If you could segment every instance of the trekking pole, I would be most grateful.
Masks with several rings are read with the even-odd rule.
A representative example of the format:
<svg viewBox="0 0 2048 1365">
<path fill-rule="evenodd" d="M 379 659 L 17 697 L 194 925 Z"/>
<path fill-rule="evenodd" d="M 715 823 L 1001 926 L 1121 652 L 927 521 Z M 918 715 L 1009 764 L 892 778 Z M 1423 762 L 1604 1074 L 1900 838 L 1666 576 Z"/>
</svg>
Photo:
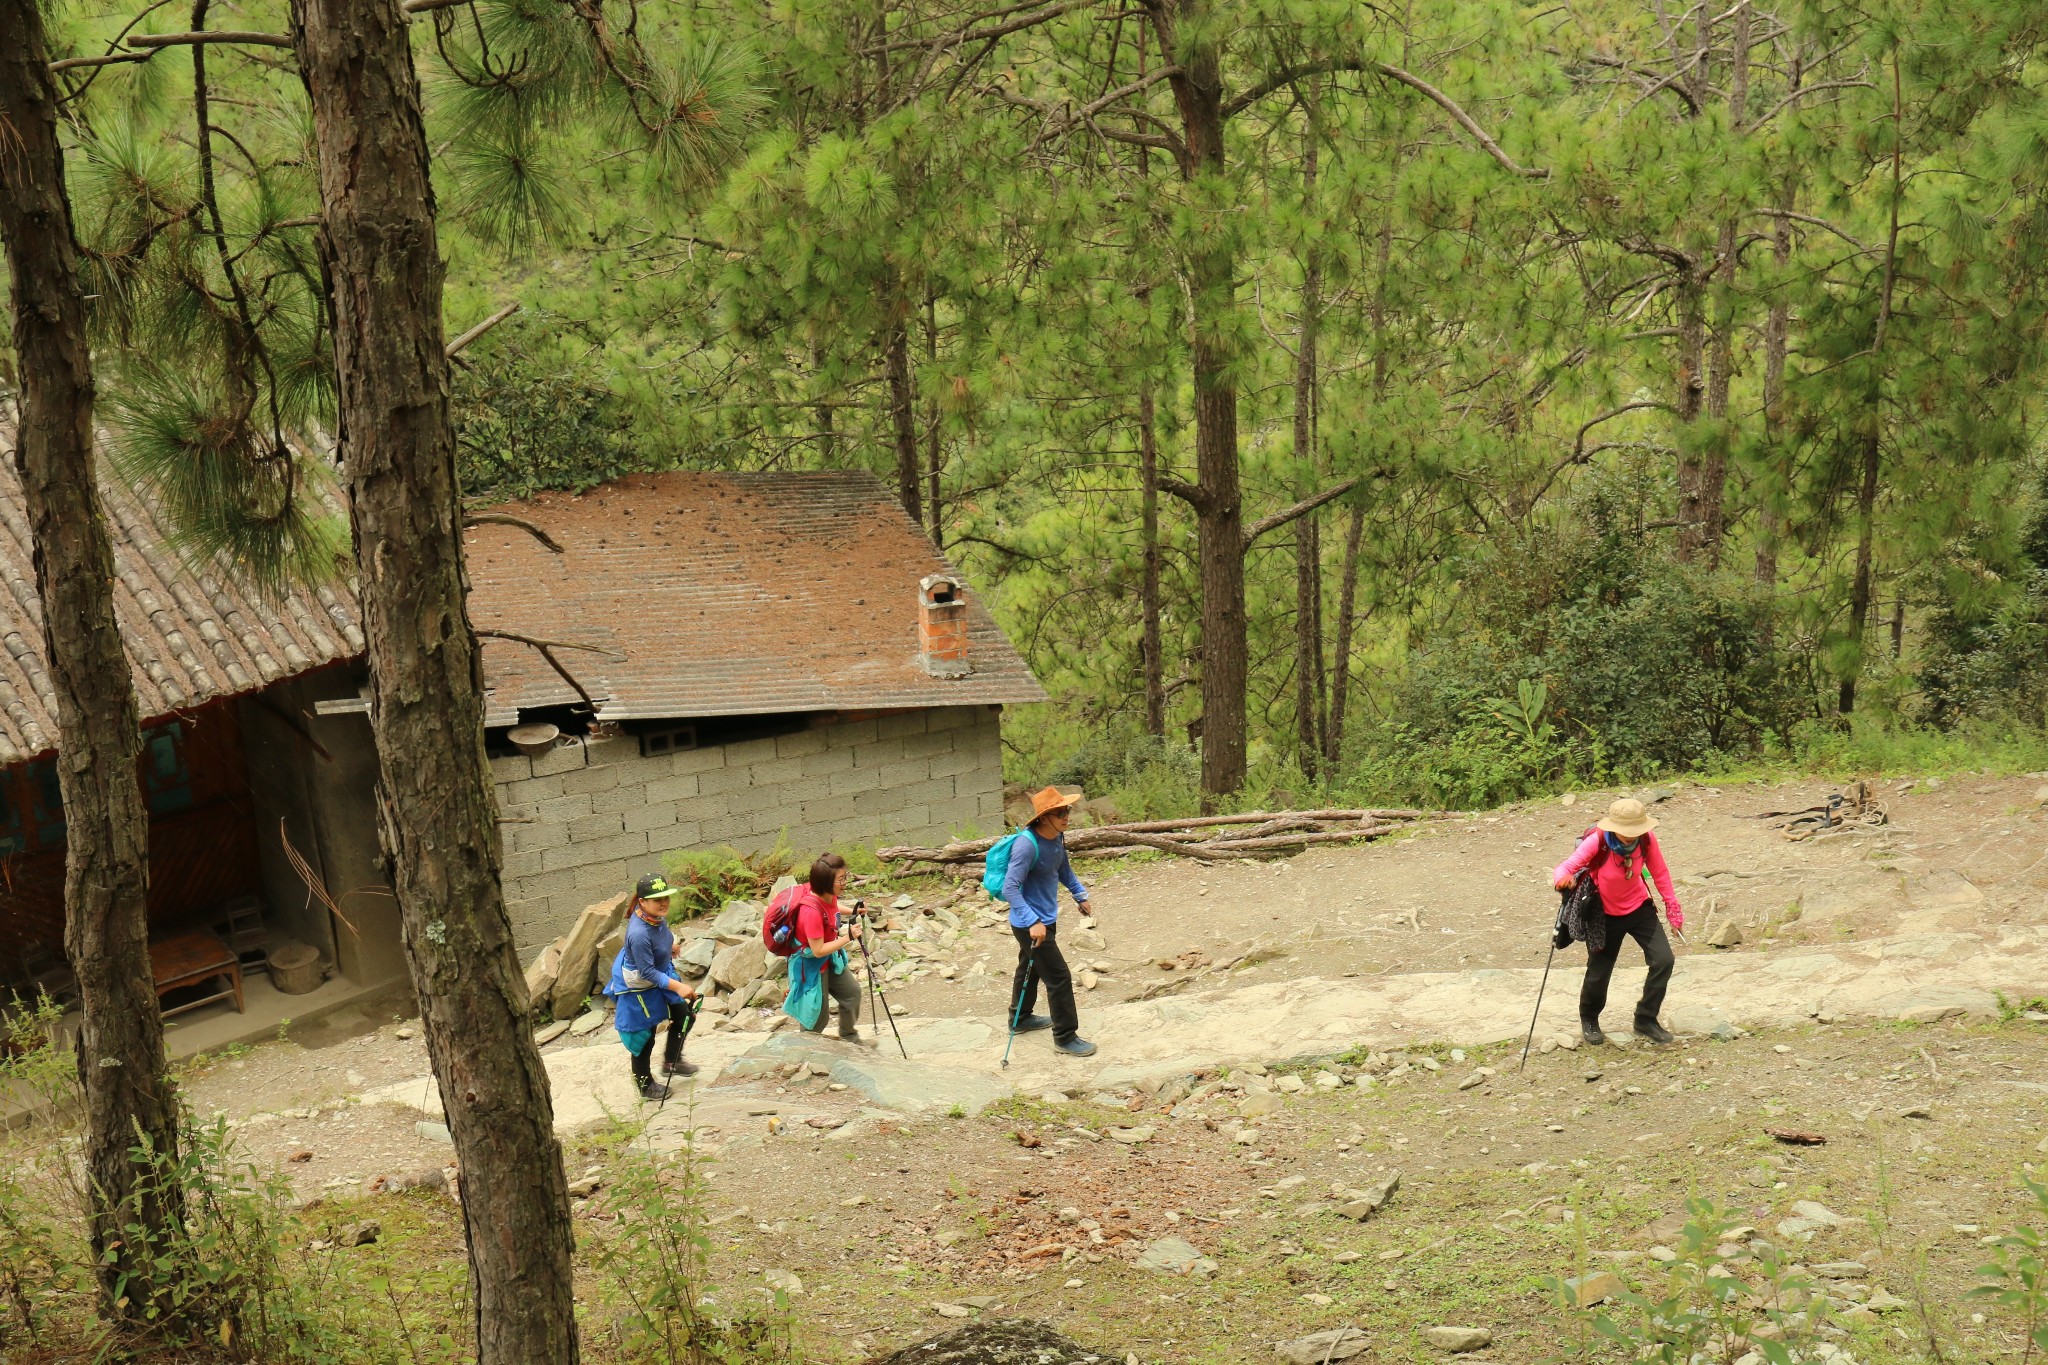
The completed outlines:
<svg viewBox="0 0 2048 1365">
<path fill-rule="evenodd" d="M 682 1043 L 678 1045 L 677 1051 L 680 1056 L 682 1046 L 686 1045 L 687 1039 L 697 1016 L 697 1011 L 701 1002 L 693 999 L 682 1025 Z M 663 1095 L 657 1106 L 657 1118 L 665 1107 L 666 1101 L 672 1092 L 673 1078 L 665 1076 L 663 1083 Z M 671 1030 L 675 1027 L 672 1021 Z"/>
<path fill-rule="evenodd" d="M 1008 1069 L 1010 1053 L 1021 1017 L 1021 1010 L 1025 998 L 1030 992 L 1035 960 L 1027 960 L 1024 989 L 1018 992 L 1016 1002 L 1013 1008 L 1013 1018 L 1001 1064 L 1001 1069 Z"/>
<path fill-rule="evenodd" d="M 1533 1035 L 1536 1028 L 1544 995 L 1547 989 L 1547 981 L 1557 948 L 1557 930 L 1563 923 L 1567 901 L 1561 898 L 1557 922 L 1550 937 L 1550 946 L 1536 1004 L 1525 1045 L 1517 1068 L 1518 1072 L 1525 1070 L 1527 1057 L 1533 1043 Z"/>
<path fill-rule="evenodd" d="M 1528 1034 L 1518 1067 L 1518 1072 L 1526 1068 L 1526 1060 L 1533 1042 L 1533 1038 L 1552 963 L 1556 950 L 1554 936 L 1539 989 L 1539 993 Z"/>
<path fill-rule="evenodd" d="M 886 994 L 879 985 L 874 964 L 863 936 L 855 941 L 859 944 L 871 989 L 879 1000 L 882 1014 L 889 1023 L 903 1057 L 907 1062 L 908 1056 L 892 1013 L 887 1003 Z"/>
</svg>

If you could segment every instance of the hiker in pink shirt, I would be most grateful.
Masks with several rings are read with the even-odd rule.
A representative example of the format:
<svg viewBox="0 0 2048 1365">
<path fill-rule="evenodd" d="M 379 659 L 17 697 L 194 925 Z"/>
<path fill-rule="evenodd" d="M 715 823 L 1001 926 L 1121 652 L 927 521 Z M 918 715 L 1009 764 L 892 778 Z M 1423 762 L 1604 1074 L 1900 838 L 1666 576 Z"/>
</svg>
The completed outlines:
<svg viewBox="0 0 2048 1365">
<path fill-rule="evenodd" d="M 1668 869 L 1652 831 L 1657 824 L 1640 801 L 1625 798 L 1613 802 L 1605 816 L 1552 875 L 1555 888 L 1566 892 L 1583 876 L 1590 876 L 1605 919 L 1605 942 L 1596 950 L 1589 944 L 1588 964 L 1580 998 L 1582 1034 L 1588 1044 L 1599 1045 L 1607 1041 L 1598 1021 L 1606 1003 L 1610 981 L 1623 936 L 1634 937 L 1643 949 L 1649 973 L 1634 1018 L 1634 1033 L 1652 1043 L 1665 1044 L 1675 1040 L 1658 1020 L 1674 964 L 1674 955 L 1643 880 L 1645 873 L 1653 879 L 1673 931 L 1682 930 L 1684 918 Z"/>
</svg>

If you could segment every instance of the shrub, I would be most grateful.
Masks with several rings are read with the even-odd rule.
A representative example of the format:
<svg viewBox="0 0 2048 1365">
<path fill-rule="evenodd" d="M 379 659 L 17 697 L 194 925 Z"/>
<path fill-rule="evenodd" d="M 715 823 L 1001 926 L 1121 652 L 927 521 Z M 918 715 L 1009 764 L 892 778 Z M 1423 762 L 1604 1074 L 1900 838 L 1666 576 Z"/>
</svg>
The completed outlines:
<svg viewBox="0 0 2048 1365">
<path fill-rule="evenodd" d="M 674 1155 L 657 1154 L 644 1146 L 627 1146 L 611 1174 L 607 1200 L 621 1215 L 613 1231 L 593 1245 L 590 1258 L 604 1280 L 607 1298 L 619 1307 L 613 1329 L 628 1359 L 672 1365 L 759 1365 L 796 1359 L 786 1296 L 777 1288 L 772 1309 L 761 1311 L 748 1307 L 725 1313 L 707 1292 L 709 1239 L 705 1200 L 704 1161 L 688 1137 Z"/>
</svg>

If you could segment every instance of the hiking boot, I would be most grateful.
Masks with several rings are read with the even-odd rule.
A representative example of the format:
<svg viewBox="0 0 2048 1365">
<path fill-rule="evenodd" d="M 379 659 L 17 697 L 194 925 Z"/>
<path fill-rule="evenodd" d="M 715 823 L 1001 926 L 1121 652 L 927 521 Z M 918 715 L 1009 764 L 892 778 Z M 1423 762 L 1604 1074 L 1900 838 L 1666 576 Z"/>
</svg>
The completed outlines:
<svg viewBox="0 0 2048 1365">
<path fill-rule="evenodd" d="M 687 1077 L 696 1075 L 700 1069 L 697 1065 L 681 1057 L 677 1057 L 664 1060 L 663 1074 L 668 1077 Z"/>
<path fill-rule="evenodd" d="M 1094 1055 L 1097 1050 L 1096 1045 L 1076 1035 L 1063 1040 L 1055 1040 L 1054 1045 L 1055 1050 L 1070 1056 L 1085 1058 Z"/>
<path fill-rule="evenodd" d="M 843 1041 L 853 1045 L 866 1047 L 874 1045 L 856 1029 L 843 1028 L 837 1031 L 837 1037 L 839 1041 Z"/>
<path fill-rule="evenodd" d="M 1654 1019 L 1637 1018 L 1634 1022 L 1634 1031 L 1639 1038 L 1656 1045 L 1667 1045 L 1676 1041 L 1675 1036 Z"/>
<path fill-rule="evenodd" d="M 640 1086 L 640 1094 L 643 1099 L 654 1101 L 662 1101 L 669 1097 L 669 1090 L 666 1084 L 649 1079 Z"/>
<path fill-rule="evenodd" d="M 1606 1044 L 1607 1038 L 1596 1019 L 1590 1020 L 1582 1019 L 1581 1028 L 1583 1041 L 1589 1045 L 1598 1046 Z"/>
<path fill-rule="evenodd" d="M 1042 1014 L 1031 1014 L 1017 1020 L 1014 1031 L 1019 1034 L 1049 1029 L 1054 1025 L 1050 1016 Z"/>
</svg>

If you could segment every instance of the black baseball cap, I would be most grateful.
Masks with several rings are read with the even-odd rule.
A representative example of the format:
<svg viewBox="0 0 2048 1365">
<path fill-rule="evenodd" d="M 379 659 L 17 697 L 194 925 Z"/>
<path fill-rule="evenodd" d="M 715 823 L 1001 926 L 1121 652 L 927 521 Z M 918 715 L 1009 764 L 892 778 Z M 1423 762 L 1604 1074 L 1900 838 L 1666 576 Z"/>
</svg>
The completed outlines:
<svg viewBox="0 0 2048 1365">
<path fill-rule="evenodd" d="M 671 885 L 663 875 L 657 873 L 644 876 L 638 881 L 635 892 L 636 898 L 643 900 L 672 898 L 680 893 L 680 888 Z"/>
</svg>

